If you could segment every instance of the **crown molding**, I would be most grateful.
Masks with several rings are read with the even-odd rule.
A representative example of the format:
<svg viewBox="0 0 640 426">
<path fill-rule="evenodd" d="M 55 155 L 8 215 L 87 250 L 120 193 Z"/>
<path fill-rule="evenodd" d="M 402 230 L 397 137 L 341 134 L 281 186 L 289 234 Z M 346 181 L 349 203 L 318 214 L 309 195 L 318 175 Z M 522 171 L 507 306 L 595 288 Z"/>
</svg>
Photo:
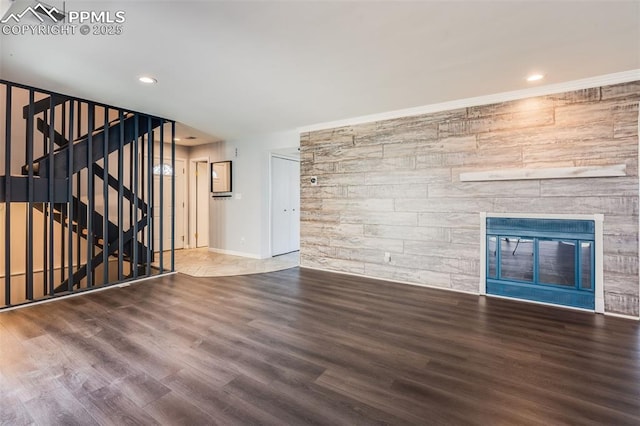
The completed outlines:
<svg viewBox="0 0 640 426">
<path fill-rule="evenodd" d="M 539 96 L 561 93 L 640 80 L 640 68 L 627 71 L 565 82 L 494 94 L 451 101 L 410 108 L 391 111 L 334 121 L 319 123 L 307 126 L 302 126 L 297 129 L 299 133 L 309 132 L 342 127 L 405 117 L 421 115 L 462 108 L 492 104 Z"/>
</svg>

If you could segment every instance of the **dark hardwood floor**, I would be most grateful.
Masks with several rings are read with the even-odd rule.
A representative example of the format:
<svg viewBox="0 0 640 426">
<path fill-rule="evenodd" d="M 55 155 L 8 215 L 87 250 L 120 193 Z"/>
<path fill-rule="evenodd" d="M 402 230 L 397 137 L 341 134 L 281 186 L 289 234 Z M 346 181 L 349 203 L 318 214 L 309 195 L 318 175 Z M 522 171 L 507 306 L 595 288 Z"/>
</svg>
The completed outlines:
<svg viewBox="0 0 640 426">
<path fill-rule="evenodd" d="M 635 321 L 353 277 L 296 268 L 274 273 L 229 278 L 195 278 L 177 275 L 0 314 L 0 425 L 144 424 L 191 425 L 219 424 L 328 425 L 402 424 L 555 425 L 565 424 L 640 425 L 640 325 Z"/>
</svg>

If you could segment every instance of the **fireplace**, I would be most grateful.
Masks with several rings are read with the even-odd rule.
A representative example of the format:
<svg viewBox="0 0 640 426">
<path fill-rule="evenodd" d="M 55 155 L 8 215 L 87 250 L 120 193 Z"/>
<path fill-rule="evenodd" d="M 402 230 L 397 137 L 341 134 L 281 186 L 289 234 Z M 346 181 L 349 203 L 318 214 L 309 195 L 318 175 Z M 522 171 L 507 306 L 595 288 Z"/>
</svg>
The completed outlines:
<svg viewBox="0 0 640 426">
<path fill-rule="evenodd" d="M 482 252 L 480 293 L 492 296 L 512 298 L 535 302 L 603 312 L 602 271 L 602 215 L 534 215 L 512 214 L 482 214 Z"/>
</svg>

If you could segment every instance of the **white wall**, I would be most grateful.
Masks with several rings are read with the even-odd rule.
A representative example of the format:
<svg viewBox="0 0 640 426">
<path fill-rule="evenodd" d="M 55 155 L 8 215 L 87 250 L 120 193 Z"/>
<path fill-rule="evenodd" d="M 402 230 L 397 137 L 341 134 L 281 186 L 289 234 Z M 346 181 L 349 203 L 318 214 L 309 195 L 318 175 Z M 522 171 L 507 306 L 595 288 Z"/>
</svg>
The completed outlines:
<svg viewBox="0 0 640 426">
<path fill-rule="evenodd" d="M 296 130 L 244 137 L 239 139 L 192 147 L 190 151 L 190 158 L 210 157 L 210 161 L 232 160 L 233 198 L 210 198 L 210 226 L 209 245 L 210 249 L 233 254 L 259 258 L 270 257 L 270 219 L 269 215 L 270 189 L 269 181 L 270 153 L 289 148 L 299 148 L 299 133 Z"/>
</svg>

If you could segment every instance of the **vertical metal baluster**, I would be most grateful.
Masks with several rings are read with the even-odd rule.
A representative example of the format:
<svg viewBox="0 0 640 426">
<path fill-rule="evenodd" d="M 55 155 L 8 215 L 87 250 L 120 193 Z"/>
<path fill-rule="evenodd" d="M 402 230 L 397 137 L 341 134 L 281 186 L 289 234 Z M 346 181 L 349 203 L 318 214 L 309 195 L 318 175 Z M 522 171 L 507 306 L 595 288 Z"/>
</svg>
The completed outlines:
<svg viewBox="0 0 640 426">
<path fill-rule="evenodd" d="M 12 194 L 11 187 L 11 156 L 12 140 L 11 136 L 12 128 L 12 86 L 9 84 L 5 84 L 6 90 L 5 127 L 5 240 L 4 245 L 5 253 L 5 306 L 11 306 L 11 258 L 10 254 L 11 242 L 11 198 Z"/>
<path fill-rule="evenodd" d="M 137 151 L 137 138 L 138 137 L 134 136 L 132 141 L 129 142 L 129 187 L 133 192 L 134 184 L 134 143 Z M 137 218 L 133 216 L 137 205 L 130 202 L 129 205 L 129 229 L 133 229 L 133 225 Z M 132 250 L 129 257 L 130 269 L 130 277 L 133 273 L 132 265 L 133 257 L 133 252 Z M 135 126 L 136 121 L 135 116 L 131 116 L 135 118 L 130 118 L 134 121 L 134 131 L 137 135 L 137 126 Z M 133 240 L 130 240 L 128 244 L 133 251 Z M 138 237 L 134 236 L 136 238 Z"/>
<path fill-rule="evenodd" d="M 87 190 L 88 205 L 87 212 L 87 261 L 86 266 L 87 276 L 87 288 L 94 286 L 94 269 L 93 265 L 94 247 L 94 225 L 95 197 L 93 162 L 93 135 L 95 119 L 95 105 L 89 102 L 88 117 L 88 128 L 87 151 L 88 185 Z"/>
<path fill-rule="evenodd" d="M 28 201 L 26 239 L 26 289 L 25 296 L 27 300 L 33 300 L 33 267 L 34 263 L 33 256 L 33 243 L 34 235 L 33 231 L 34 185 L 34 164 L 33 160 L 34 152 L 34 133 L 33 129 L 34 115 L 34 89 L 29 89 L 29 104 L 27 122 L 27 134 L 26 163 L 28 166 L 28 191 L 27 189 Z"/>
<path fill-rule="evenodd" d="M 152 120 L 150 116 L 147 116 L 147 143 L 148 147 L 147 160 L 147 189 L 148 193 L 147 212 L 147 251 L 146 274 L 148 277 L 151 273 L 151 264 L 153 256 L 153 229 L 154 225 L 153 206 L 153 145 Z"/>
<path fill-rule="evenodd" d="M 65 229 L 68 212 L 64 207 L 64 203 L 61 203 L 60 215 L 60 235 L 61 241 L 60 264 L 60 282 L 64 282 L 66 275 L 66 270 L 65 266 L 66 258 L 66 248 Z M 66 128 L 67 112 L 67 101 L 62 103 L 61 118 L 61 130 L 60 134 L 65 137 L 67 126 Z M 67 146 L 67 151 L 69 148 Z"/>
<path fill-rule="evenodd" d="M 141 198 L 148 204 L 148 198 L 146 195 L 146 175 L 145 171 L 146 151 L 146 133 L 143 133 L 140 138 L 140 152 L 137 158 L 140 164 L 140 173 L 137 177 L 140 181 L 140 186 Z M 144 248 L 144 253 L 139 254 L 144 258 L 147 253 L 146 247 L 148 243 L 147 240 L 147 234 L 145 226 L 148 226 L 147 206 L 140 209 L 140 217 L 146 218 L 142 229 L 140 230 L 141 234 L 140 238 L 142 243 L 142 248 Z M 137 209 L 135 213 L 138 213 Z"/>
<path fill-rule="evenodd" d="M 118 232 L 118 281 L 124 281 L 123 266 L 123 253 L 124 249 L 123 234 L 123 221 L 124 205 L 123 194 L 124 190 L 123 186 L 124 172 L 123 164 L 124 158 L 123 159 L 124 139 L 124 114 L 122 110 L 119 110 L 119 137 L 118 160 L 118 216 L 117 223 L 119 231 Z"/>
<path fill-rule="evenodd" d="M 73 247 L 73 224 L 74 220 L 78 224 L 78 218 L 75 210 L 73 195 L 74 157 L 74 113 L 75 101 L 70 101 L 69 120 L 68 150 L 67 181 L 67 187 L 68 217 L 69 228 L 68 239 L 69 276 L 68 281 L 67 291 L 71 292 L 74 285 L 74 270 Z M 76 225 L 76 232 L 79 236 L 80 230 L 79 225 Z M 82 252 L 79 244 L 77 248 L 78 253 Z"/>
<path fill-rule="evenodd" d="M 42 291 L 44 295 L 48 294 L 48 282 L 50 265 L 48 253 L 49 243 L 49 230 L 48 218 L 52 213 L 50 209 L 51 205 L 50 202 L 41 201 L 42 213 L 43 236 L 42 253 L 42 262 L 43 266 L 42 273 Z M 40 133 L 42 137 L 43 154 L 42 158 L 47 157 L 50 165 L 52 164 L 47 143 L 47 135 L 44 131 Z M 51 129 L 48 111 L 45 110 L 42 114 L 42 120 L 45 124 L 49 124 Z M 46 177 L 51 184 L 51 180 L 49 179 L 51 167 L 50 167 Z M 52 98 L 50 94 L 49 99 L 49 111 L 52 104 Z M 47 199 L 50 199 L 50 195 L 49 188 L 47 188 Z"/>
<path fill-rule="evenodd" d="M 103 285 L 109 284 L 109 201 L 109 160 L 108 162 L 110 140 L 109 139 L 109 108 L 105 107 L 104 116 L 103 170 L 103 174 L 102 178 L 103 182 L 103 197 L 104 201 L 103 232 Z"/>
<path fill-rule="evenodd" d="M 175 196 L 175 184 L 176 180 L 175 159 L 175 121 L 172 121 L 171 129 L 171 150 L 172 172 L 173 170 L 171 181 L 172 189 L 171 187 L 172 209 L 171 234 L 171 271 L 174 272 L 175 270 L 175 219 L 176 215 Z"/>
<path fill-rule="evenodd" d="M 77 215 L 77 219 L 80 220 L 81 207 L 80 209 L 82 186 L 82 175 L 81 170 L 78 170 L 76 177 L 76 188 L 77 208 L 78 210 Z M 81 248 L 82 244 L 82 239 L 81 230 L 79 226 L 76 233 L 77 253 L 77 268 L 80 269 L 82 264 L 82 252 Z M 78 136 L 82 135 L 82 119 L 83 121 L 82 112 L 83 104 L 78 100 L 77 134 Z M 86 225 L 86 216 L 84 222 Z"/>
<path fill-rule="evenodd" d="M 54 180 L 54 163 L 55 111 L 54 97 L 50 95 L 49 118 L 49 137 L 48 156 L 49 160 L 48 177 L 49 181 L 48 190 L 49 196 L 48 194 L 49 204 L 48 209 L 49 217 L 48 230 L 49 272 L 48 277 L 49 291 L 49 295 L 54 295 L 54 235 L 55 231 L 54 224 L 55 193 Z"/>
<path fill-rule="evenodd" d="M 138 113 L 135 113 L 134 118 L 134 133 L 132 158 L 134 159 L 133 164 L 132 184 L 133 190 L 133 199 L 137 201 L 138 195 L 139 163 L 137 160 L 138 153 L 139 125 L 139 117 Z M 133 262 L 132 266 L 133 270 L 133 278 L 138 278 L 138 272 L 139 255 L 138 250 L 138 206 L 136 201 L 133 205 L 133 237 L 131 240 L 131 247 L 133 258 Z"/>
<path fill-rule="evenodd" d="M 140 137 L 140 144 L 138 147 L 140 151 L 138 158 L 139 169 L 138 170 L 138 177 L 140 178 L 139 187 L 140 193 L 139 197 L 143 202 L 147 200 L 145 193 L 146 186 L 144 177 L 145 177 L 144 171 L 145 167 L 145 149 L 146 133 L 142 133 Z M 147 235 L 145 226 L 149 223 L 145 221 L 142 225 L 142 228 L 137 230 L 140 234 L 141 247 L 145 249 L 145 246 Z M 148 210 L 142 206 L 136 207 L 136 214 L 138 214 L 141 222 Z M 143 252 L 138 253 L 138 262 L 142 262 L 147 252 L 146 248 Z M 140 117 L 138 124 L 142 126 L 146 125 L 146 121 L 143 121 L 145 117 Z M 139 132 L 144 132 L 141 128 Z"/>
</svg>

